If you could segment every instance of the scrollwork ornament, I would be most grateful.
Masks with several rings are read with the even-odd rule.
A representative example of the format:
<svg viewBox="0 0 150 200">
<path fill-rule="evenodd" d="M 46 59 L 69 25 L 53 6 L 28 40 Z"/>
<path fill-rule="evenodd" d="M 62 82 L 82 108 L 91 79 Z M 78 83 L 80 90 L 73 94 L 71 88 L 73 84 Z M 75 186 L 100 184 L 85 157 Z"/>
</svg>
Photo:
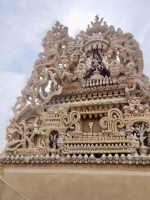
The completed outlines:
<svg viewBox="0 0 150 200">
<path fill-rule="evenodd" d="M 31 75 L 16 102 L 13 108 L 14 116 L 10 123 L 6 129 L 6 137 L 7 143 L 2 156 L 0 154 L 0 162 L 50 163 L 72 163 L 130 163 L 149 163 L 148 150 L 150 146 L 150 109 L 149 105 L 150 89 L 150 83 L 149 79 L 143 72 L 144 65 L 142 52 L 140 46 L 131 33 L 124 33 L 119 26 L 116 30 L 113 25 L 108 26 L 104 19 L 96 15 L 94 20 L 88 25 L 86 30 L 81 30 L 74 38 L 69 36 L 68 27 L 64 26 L 57 21 L 55 25 L 46 34 L 42 41 L 43 51 L 38 54 L 39 58 L 35 61 Z"/>
</svg>

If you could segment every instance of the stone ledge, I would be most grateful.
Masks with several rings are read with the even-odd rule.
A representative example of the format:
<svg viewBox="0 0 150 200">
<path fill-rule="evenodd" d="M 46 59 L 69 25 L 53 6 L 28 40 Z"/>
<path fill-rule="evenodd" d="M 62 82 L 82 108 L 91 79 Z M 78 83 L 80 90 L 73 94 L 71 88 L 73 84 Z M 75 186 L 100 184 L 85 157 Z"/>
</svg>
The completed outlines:
<svg viewBox="0 0 150 200">
<path fill-rule="evenodd" d="M 101 164 L 137 164 L 149 165 L 150 163 L 150 154 L 147 156 L 143 154 L 141 155 L 136 154 L 132 155 L 130 154 L 126 155 L 122 154 L 121 155 L 115 154 L 116 155 L 109 154 L 107 157 L 106 154 L 102 154 L 100 158 L 96 158 L 93 154 L 87 155 L 86 153 L 83 157 L 80 153 L 77 157 L 74 153 L 72 156 L 68 154 L 66 157 L 62 157 L 57 154 L 58 155 L 54 155 L 48 156 L 50 155 L 42 156 L 44 155 L 38 156 L 39 155 L 31 156 L 18 156 L 11 155 L 13 156 L 5 155 L 1 155 L 0 158 L 0 163 L 8 164 L 13 163 L 19 164 L 19 163 L 25 164 L 27 163 L 36 164 L 51 163 L 49 164 L 58 163 L 65 163 L 88 164 L 92 163 Z"/>
</svg>

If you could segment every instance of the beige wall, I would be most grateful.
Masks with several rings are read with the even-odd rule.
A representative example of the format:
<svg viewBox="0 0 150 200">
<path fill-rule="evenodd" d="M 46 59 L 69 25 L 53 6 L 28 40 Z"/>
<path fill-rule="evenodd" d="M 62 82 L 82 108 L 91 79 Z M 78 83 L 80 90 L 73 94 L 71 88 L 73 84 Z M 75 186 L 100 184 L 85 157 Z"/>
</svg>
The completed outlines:
<svg viewBox="0 0 150 200">
<path fill-rule="evenodd" d="M 122 165 L 82 164 L 39 164 L 35 165 L 23 164 L 6 164 L 0 166 L 0 200 L 20 200 L 24 199 L 37 200 L 99 200 L 150 200 L 150 166 L 146 165 Z"/>
</svg>

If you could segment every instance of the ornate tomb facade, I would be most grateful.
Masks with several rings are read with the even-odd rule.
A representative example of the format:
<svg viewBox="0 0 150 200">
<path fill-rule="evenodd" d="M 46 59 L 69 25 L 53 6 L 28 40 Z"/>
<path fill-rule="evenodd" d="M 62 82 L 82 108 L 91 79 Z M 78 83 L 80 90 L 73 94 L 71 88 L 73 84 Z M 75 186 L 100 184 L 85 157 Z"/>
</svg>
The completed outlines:
<svg viewBox="0 0 150 200">
<path fill-rule="evenodd" d="M 106 22 L 101 19 L 97 15 L 85 31 L 81 30 L 74 39 L 68 35 L 68 27 L 65 27 L 58 22 L 48 31 L 42 40 L 43 52 L 39 53 L 39 58 L 35 61 L 32 73 L 24 89 L 21 91 L 22 95 L 17 98 L 17 101 L 13 108 L 14 116 L 10 123 L 6 129 L 6 137 L 7 143 L 5 148 L 0 157 L 0 163 L 118 163 L 123 163 L 150 164 L 150 158 L 149 150 L 150 144 L 150 112 L 149 101 L 150 95 L 149 84 L 150 86 L 149 78 L 143 72 L 144 65 L 142 52 L 138 43 L 131 33 L 125 33 L 119 28 L 116 30 L 112 25 L 108 26 Z"/>
</svg>

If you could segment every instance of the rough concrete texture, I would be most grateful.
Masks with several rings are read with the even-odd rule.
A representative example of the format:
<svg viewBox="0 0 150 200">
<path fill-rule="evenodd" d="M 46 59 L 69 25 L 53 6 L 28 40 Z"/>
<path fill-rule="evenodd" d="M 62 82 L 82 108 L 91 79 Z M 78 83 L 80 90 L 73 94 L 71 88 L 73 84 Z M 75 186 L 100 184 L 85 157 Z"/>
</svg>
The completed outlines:
<svg viewBox="0 0 150 200">
<path fill-rule="evenodd" d="M 150 182 L 150 167 L 141 165 L 140 166 L 132 165 L 101 165 L 91 164 L 85 165 L 81 164 L 43 164 L 29 165 L 25 164 L 13 165 L 14 164 L 6 165 L 1 165 L 0 198 L 2 200 L 20 200 L 24 199 L 37 200 L 63 200 L 61 199 L 70 200 L 75 200 L 79 199 L 86 200 L 97 200 L 101 199 L 106 200 L 121 200 L 119 199 L 125 200 L 129 199 L 134 200 L 149 200 L 150 198 L 149 188 Z"/>
</svg>

